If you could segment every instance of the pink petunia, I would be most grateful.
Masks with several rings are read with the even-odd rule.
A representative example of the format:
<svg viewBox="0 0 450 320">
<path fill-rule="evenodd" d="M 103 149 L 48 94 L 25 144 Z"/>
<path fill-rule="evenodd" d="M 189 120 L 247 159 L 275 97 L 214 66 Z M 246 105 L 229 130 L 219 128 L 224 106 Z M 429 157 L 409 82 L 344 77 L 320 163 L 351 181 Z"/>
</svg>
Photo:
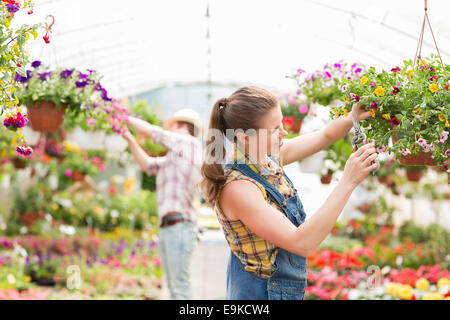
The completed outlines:
<svg viewBox="0 0 450 320">
<path fill-rule="evenodd" d="M 404 150 L 401 150 L 398 152 L 404 156 L 408 156 L 407 155 L 411 154 L 410 150 L 408 149 Z"/>
<path fill-rule="evenodd" d="M 309 109 L 307 105 L 303 104 L 299 106 L 299 111 L 301 114 L 305 114 L 307 113 Z"/>
<path fill-rule="evenodd" d="M 96 119 L 91 117 L 90 119 L 89 117 L 86 121 L 87 125 L 93 127 L 96 123 L 97 120 Z"/>
<path fill-rule="evenodd" d="M 71 177 L 73 173 L 71 170 L 67 170 L 64 172 L 65 176 L 70 177 Z"/>
</svg>

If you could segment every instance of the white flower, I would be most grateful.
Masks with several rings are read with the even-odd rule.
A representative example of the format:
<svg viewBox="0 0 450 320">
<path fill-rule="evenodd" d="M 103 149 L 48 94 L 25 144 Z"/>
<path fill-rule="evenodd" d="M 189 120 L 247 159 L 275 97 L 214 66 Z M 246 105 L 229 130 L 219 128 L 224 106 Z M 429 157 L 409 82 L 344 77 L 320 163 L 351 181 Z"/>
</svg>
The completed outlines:
<svg viewBox="0 0 450 320">
<path fill-rule="evenodd" d="M 440 136 L 440 141 L 441 143 L 445 143 L 447 141 L 449 132 L 447 131 L 443 131 L 441 135 Z"/>
</svg>

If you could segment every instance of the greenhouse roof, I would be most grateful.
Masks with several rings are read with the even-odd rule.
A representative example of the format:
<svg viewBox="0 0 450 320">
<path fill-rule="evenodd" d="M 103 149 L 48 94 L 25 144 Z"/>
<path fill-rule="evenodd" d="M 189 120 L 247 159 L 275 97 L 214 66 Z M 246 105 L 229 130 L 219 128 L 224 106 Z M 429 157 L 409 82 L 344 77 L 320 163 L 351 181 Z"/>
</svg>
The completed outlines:
<svg viewBox="0 0 450 320">
<path fill-rule="evenodd" d="M 31 41 L 28 47 L 33 59 L 39 59 L 53 67 L 58 66 L 95 69 L 104 75 L 103 85 L 116 97 L 139 93 L 175 81 L 187 82 L 200 81 L 251 83 L 287 90 L 294 87 L 293 81 L 285 78 L 299 67 L 307 71 L 313 71 L 327 63 L 342 59 L 386 69 L 399 64 L 404 60 L 414 58 L 424 13 L 424 0 L 372 1 L 342 0 L 330 1 L 321 0 L 275 1 L 262 0 L 192 1 L 175 0 L 153 1 L 77 0 L 35 0 L 34 15 L 27 15 L 25 11 L 18 14 L 15 23 L 32 23 L 46 20 L 47 15 L 52 14 L 55 18 L 51 43 L 47 45 L 42 41 L 42 31 L 39 41 Z M 450 2 L 445 0 L 430 0 L 428 13 L 444 62 L 448 62 L 450 57 L 450 25 L 448 21 Z M 422 56 L 436 53 L 430 31 L 426 29 Z"/>
</svg>

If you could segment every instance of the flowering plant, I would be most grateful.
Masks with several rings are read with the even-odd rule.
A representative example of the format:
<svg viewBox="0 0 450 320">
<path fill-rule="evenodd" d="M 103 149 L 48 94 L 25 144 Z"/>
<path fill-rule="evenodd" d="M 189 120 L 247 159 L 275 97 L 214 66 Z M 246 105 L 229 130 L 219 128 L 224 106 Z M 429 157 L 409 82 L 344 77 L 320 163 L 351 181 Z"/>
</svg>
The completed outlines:
<svg viewBox="0 0 450 320">
<path fill-rule="evenodd" d="M 450 96 L 449 92 L 450 82 L 450 66 L 440 64 L 434 55 L 430 58 L 418 59 L 416 67 L 412 61 L 404 61 L 403 67 L 395 67 L 388 71 L 377 72 L 373 66 L 358 79 L 344 79 L 342 83 L 343 99 L 345 103 L 345 107 L 333 107 L 332 117 L 337 118 L 342 114 L 347 113 L 354 103 L 359 103 L 372 113 L 372 117 L 361 123 L 361 126 L 366 128 L 368 138 L 374 140 L 378 148 L 387 148 L 391 137 L 395 143 L 387 150 L 394 153 L 397 159 L 409 155 L 416 155 L 420 152 L 430 153 L 436 165 L 443 165 L 449 155 L 448 144 L 448 138 L 450 111 Z"/>
<path fill-rule="evenodd" d="M 305 95 L 309 101 L 320 104 L 327 107 L 333 100 L 340 99 L 341 95 L 341 85 L 342 79 L 359 79 L 359 77 L 364 71 L 364 66 L 357 63 L 355 63 L 350 66 L 344 61 L 340 61 L 332 64 L 328 63 L 321 70 L 317 70 L 312 73 L 305 73 L 303 69 L 298 69 L 296 73 L 289 77 L 296 80 L 298 85 L 298 91 Z"/>
<path fill-rule="evenodd" d="M 34 6 L 28 1 L 14 0 L 16 1 L 0 1 L 0 23 L 2 30 L 2 36 L 0 39 L 0 43 L 2 46 L 2 57 L 0 64 L 2 71 L 2 80 L 0 84 L 1 91 L 0 96 L 0 104 L 9 108 L 13 108 L 17 103 L 13 95 L 15 90 L 14 85 L 14 77 L 18 74 L 22 76 L 27 76 L 24 67 L 28 62 L 28 55 L 25 50 L 24 46 L 32 34 L 35 40 L 37 37 L 37 29 L 43 25 L 37 24 L 32 26 L 24 25 L 17 29 L 11 28 L 11 22 L 19 10 Z M 27 13 L 32 14 L 32 9 Z M 2 114 L 4 108 L 0 108 Z"/>
<path fill-rule="evenodd" d="M 301 99 L 299 95 L 287 94 L 280 98 L 281 109 L 284 117 L 288 116 L 297 119 L 304 119 L 308 114 L 310 108 L 304 99 Z"/>
<path fill-rule="evenodd" d="M 62 163 L 60 168 L 66 177 L 71 177 L 74 171 L 78 171 L 82 172 L 87 175 L 92 176 L 97 175 L 100 171 L 104 171 L 105 167 L 103 161 L 100 157 L 96 157 L 92 158 L 92 159 L 85 154 L 80 152 L 69 152 L 66 156 Z"/>
<path fill-rule="evenodd" d="M 390 175 L 395 174 L 396 170 L 398 166 L 396 164 L 394 159 L 388 159 L 384 161 L 381 161 L 380 163 L 380 167 L 376 174 L 379 177 L 384 178 Z"/>
<path fill-rule="evenodd" d="M 16 95 L 22 105 L 35 105 L 42 101 L 53 101 L 59 109 L 63 104 L 67 105 L 67 110 L 73 112 L 76 116 L 81 112 L 86 112 L 87 107 L 98 101 L 111 101 L 106 90 L 101 85 L 99 81 L 101 77 L 93 70 L 89 70 L 85 73 L 74 69 L 67 69 L 61 68 L 51 71 L 45 68 L 40 61 L 35 61 L 31 64 L 34 70 L 27 70 L 25 76 L 16 73 L 15 81 L 20 84 L 17 89 Z"/>
</svg>

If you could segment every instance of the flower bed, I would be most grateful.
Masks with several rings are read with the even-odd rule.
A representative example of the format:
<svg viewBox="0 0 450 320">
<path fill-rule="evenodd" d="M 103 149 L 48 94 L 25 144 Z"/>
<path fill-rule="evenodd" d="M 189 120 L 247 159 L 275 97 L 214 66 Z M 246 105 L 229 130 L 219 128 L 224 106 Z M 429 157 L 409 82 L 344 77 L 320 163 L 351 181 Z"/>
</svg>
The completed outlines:
<svg viewBox="0 0 450 320">
<path fill-rule="evenodd" d="M 157 241 L 140 238 L 117 239 L 113 241 L 95 237 L 87 237 L 83 238 L 75 237 L 56 239 L 48 239 L 40 237 L 24 237 L 14 239 L 0 238 L 0 299 L 16 298 L 55 299 L 64 299 L 75 296 L 79 298 L 94 299 L 113 299 L 117 298 L 148 299 L 154 299 L 158 298 L 161 282 L 162 271 L 157 249 L 158 245 Z M 75 265 L 82 274 L 80 287 L 70 287 L 70 273 L 67 272 Z M 14 250 L 18 245 L 24 248 L 25 254 L 18 256 Z M 24 268 L 19 267 L 23 258 Z"/>
</svg>

